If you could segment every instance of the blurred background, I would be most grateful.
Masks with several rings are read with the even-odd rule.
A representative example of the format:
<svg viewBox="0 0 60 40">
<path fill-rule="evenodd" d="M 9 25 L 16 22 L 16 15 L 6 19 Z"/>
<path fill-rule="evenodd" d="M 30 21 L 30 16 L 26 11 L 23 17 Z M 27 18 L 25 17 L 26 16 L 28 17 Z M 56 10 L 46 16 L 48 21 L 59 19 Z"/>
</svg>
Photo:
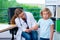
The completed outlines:
<svg viewBox="0 0 60 40">
<path fill-rule="evenodd" d="M 0 4 L 1 2 L 0 7 L 0 23 L 8 23 L 9 22 L 8 19 L 8 9 L 11 8 L 21 7 L 26 11 L 31 12 L 34 16 L 34 18 L 38 21 L 40 14 L 41 9 L 44 7 L 44 4 L 40 4 L 36 3 L 37 4 L 32 3 L 34 4 L 30 3 L 21 3 L 17 2 L 20 0 L 0 0 Z"/>
<path fill-rule="evenodd" d="M 49 8 L 52 13 L 52 20 L 53 20 L 55 24 L 54 29 L 55 29 L 54 36 L 53 40 L 60 40 L 60 0 L 56 1 L 58 0 L 0 0 L 0 24 L 4 24 L 4 26 L 2 28 L 6 27 L 5 25 L 8 25 L 10 20 L 9 17 L 8 13 L 9 15 L 9 8 L 15 8 L 22 7 L 24 11 L 27 11 L 32 13 L 37 22 L 39 22 L 37 21 L 41 18 L 40 14 L 41 10 L 45 8 L 45 7 Z M 8 31 L 7 31 L 0 33 L 0 40 L 6 40 L 4 39 L 8 40 L 11 40 L 12 36 L 10 33 L 9 29 Z M 15 35 L 14 34 L 14 36 L 15 36 Z M 1 29 L 1 28 L 0 28 L 0 29 Z"/>
</svg>

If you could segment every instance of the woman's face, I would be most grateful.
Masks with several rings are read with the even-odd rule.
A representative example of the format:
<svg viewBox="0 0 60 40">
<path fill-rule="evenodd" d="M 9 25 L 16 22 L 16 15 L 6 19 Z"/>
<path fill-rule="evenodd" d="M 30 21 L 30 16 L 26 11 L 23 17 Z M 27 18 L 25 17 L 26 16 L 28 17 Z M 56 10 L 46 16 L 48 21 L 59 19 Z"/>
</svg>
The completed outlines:
<svg viewBox="0 0 60 40">
<path fill-rule="evenodd" d="M 19 14 L 19 17 L 23 19 L 25 19 L 25 15 L 23 11 L 22 13 Z"/>
<path fill-rule="evenodd" d="M 49 13 L 45 11 L 43 13 L 43 17 L 44 19 L 48 19 L 49 17 Z"/>
</svg>

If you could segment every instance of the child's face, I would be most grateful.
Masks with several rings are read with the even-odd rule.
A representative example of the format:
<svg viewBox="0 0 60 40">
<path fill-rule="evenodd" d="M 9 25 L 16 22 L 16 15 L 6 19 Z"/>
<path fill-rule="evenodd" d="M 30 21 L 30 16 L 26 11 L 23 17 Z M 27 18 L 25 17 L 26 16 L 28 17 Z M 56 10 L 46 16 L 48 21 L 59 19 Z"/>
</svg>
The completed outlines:
<svg viewBox="0 0 60 40">
<path fill-rule="evenodd" d="M 42 14 L 44 19 L 48 19 L 49 17 L 49 13 L 45 11 L 44 10 L 43 14 Z"/>
</svg>

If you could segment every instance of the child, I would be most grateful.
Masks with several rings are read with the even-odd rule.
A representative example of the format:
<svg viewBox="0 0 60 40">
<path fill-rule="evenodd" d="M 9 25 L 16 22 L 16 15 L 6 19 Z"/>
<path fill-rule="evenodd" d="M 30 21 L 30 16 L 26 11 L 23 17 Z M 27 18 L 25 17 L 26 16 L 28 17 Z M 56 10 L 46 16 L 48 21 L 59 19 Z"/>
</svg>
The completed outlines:
<svg viewBox="0 0 60 40">
<path fill-rule="evenodd" d="M 47 8 L 46 8 L 42 10 L 41 13 L 42 18 L 38 21 L 38 25 L 40 26 L 40 40 L 53 40 L 53 34 L 54 28 L 54 24 L 52 20 L 50 18 L 52 15 L 49 9 Z"/>
</svg>

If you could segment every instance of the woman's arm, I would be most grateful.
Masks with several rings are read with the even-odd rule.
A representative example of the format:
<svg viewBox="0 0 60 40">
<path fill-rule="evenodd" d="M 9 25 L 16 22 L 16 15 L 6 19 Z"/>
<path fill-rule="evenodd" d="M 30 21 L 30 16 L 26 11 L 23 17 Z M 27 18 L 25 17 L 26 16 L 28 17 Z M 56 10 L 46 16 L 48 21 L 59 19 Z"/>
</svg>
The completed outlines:
<svg viewBox="0 0 60 40">
<path fill-rule="evenodd" d="M 28 28 L 27 30 L 25 26 L 22 26 L 23 21 L 21 24 L 21 21 L 23 20 L 21 20 L 17 18 L 16 17 L 15 22 L 17 27 L 20 28 L 20 32 L 21 31 L 29 32 Z"/>
<path fill-rule="evenodd" d="M 30 14 L 30 19 L 32 26 L 31 30 L 37 30 L 38 28 L 38 26 L 36 20 L 35 20 L 33 15 L 32 14 L 31 12 Z"/>
<path fill-rule="evenodd" d="M 29 29 L 32 30 L 38 30 L 38 25 L 37 24 L 31 28 Z"/>
<path fill-rule="evenodd" d="M 54 29 L 54 25 L 51 25 L 50 30 L 50 40 L 53 40 Z"/>
</svg>

